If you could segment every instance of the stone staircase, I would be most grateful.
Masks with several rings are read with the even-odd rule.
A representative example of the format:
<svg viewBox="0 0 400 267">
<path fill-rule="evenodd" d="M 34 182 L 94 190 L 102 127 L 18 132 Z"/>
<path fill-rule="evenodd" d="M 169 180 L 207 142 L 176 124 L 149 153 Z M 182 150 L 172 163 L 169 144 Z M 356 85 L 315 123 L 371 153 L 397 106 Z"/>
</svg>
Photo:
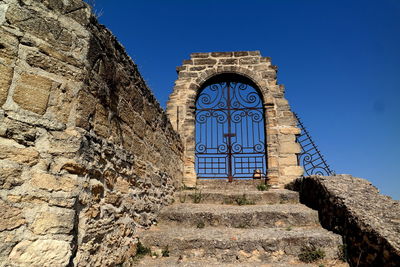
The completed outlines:
<svg viewBox="0 0 400 267">
<path fill-rule="evenodd" d="M 174 204 L 163 209 L 159 217 L 159 223 L 148 230 L 140 233 L 140 242 L 146 247 L 151 248 L 153 256 L 147 256 L 139 260 L 133 261 L 131 265 L 148 266 L 319 266 L 349 266 L 338 259 L 341 242 L 341 237 L 322 228 L 319 223 L 317 212 L 299 203 L 299 197 L 297 192 L 281 189 L 271 189 L 267 191 L 256 190 L 261 181 L 252 180 L 228 182 L 220 180 L 199 180 L 197 190 L 184 190 L 176 193 Z M 297 256 L 307 247 L 324 250 L 325 258 L 315 263 L 307 264 L 300 261 Z"/>
</svg>

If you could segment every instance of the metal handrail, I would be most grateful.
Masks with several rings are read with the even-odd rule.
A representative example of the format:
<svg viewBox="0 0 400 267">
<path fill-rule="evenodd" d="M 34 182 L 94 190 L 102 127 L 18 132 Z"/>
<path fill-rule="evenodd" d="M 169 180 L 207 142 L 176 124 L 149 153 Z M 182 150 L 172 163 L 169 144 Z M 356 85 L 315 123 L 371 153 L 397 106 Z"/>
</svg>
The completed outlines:
<svg viewBox="0 0 400 267">
<path fill-rule="evenodd" d="M 302 122 L 299 117 L 295 112 L 294 115 L 297 120 L 298 127 L 301 129 L 301 134 L 296 137 L 296 141 L 301 147 L 301 153 L 298 154 L 298 162 L 303 166 L 305 174 L 310 175 L 333 175 L 335 174 L 333 170 L 331 170 L 325 159 L 321 153 Z M 302 143 L 307 140 L 306 144 Z M 312 147 L 307 147 L 312 144 Z"/>
</svg>

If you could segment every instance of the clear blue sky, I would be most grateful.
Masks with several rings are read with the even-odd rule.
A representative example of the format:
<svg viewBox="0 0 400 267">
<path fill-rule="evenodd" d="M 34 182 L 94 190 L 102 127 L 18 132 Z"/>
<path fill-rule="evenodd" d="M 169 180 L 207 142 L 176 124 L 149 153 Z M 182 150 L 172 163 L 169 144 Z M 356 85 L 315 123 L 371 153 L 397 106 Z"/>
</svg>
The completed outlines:
<svg viewBox="0 0 400 267">
<path fill-rule="evenodd" d="M 175 68 L 193 52 L 260 50 L 263 56 L 271 56 L 273 64 L 279 67 L 278 82 L 285 85 L 287 97 L 294 111 L 299 114 L 333 169 L 338 173 L 345 173 L 368 179 L 384 193 L 400 200 L 400 141 L 400 0 L 357 1 L 277 0 L 273 1 L 263 0 L 205 0 L 157 1 L 147 0 L 125 1 L 95 0 L 95 9 L 101 14 L 100 19 L 117 37 L 135 62 L 160 103 L 164 107 L 177 77 Z"/>
</svg>

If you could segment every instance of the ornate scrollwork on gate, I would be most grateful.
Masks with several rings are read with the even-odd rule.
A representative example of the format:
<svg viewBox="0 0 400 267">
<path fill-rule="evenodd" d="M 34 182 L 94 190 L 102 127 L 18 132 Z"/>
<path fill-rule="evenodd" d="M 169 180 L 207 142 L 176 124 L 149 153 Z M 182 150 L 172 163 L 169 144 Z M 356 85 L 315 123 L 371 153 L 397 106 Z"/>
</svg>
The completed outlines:
<svg viewBox="0 0 400 267">
<path fill-rule="evenodd" d="M 233 79 L 226 80 L 210 83 L 204 87 L 198 96 L 196 103 L 196 170 L 199 178 L 251 178 L 255 170 L 261 170 L 264 175 L 266 174 L 265 137 L 264 112 L 261 98 L 257 90 L 249 83 Z"/>
</svg>

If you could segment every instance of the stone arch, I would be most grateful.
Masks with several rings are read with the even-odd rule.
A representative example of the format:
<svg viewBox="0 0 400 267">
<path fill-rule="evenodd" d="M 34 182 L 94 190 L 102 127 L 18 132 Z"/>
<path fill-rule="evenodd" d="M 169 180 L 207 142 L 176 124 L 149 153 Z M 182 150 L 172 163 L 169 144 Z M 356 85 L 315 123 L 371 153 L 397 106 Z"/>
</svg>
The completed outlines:
<svg viewBox="0 0 400 267">
<path fill-rule="evenodd" d="M 214 76 L 229 73 L 240 75 L 250 79 L 258 88 L 262 97 L 265 114 L 265 123 L 268 169 L 267 174 L 272 184 L 282 185 L 296 178 L 302 174 L 302 169 L 298 165 L 296 154 L 300 152 L 300 147 L 295 141 L 295 135 L 301 132 L 296 126 L 296 121 L 284 96 L 284 87 L 276 84 L 276 67 L 271 64 L 270 58 L 262 57 L 258 51 L 250 51 L 248 52 L 230 52 L 196 53 L 191 54 L 190 60 L 184 60 L 183 65 L 177 68 L 178 78 L 175 83 L 174 89 L 167 104 L 167 113 L 175 130 L 179 133 L 184 145 L 184 172 L 183 183 L 187 186 L 195 186 L 197 179 L 195 169 L 195 103 L 197 95 L 203 84 Z"/>
</svg>

